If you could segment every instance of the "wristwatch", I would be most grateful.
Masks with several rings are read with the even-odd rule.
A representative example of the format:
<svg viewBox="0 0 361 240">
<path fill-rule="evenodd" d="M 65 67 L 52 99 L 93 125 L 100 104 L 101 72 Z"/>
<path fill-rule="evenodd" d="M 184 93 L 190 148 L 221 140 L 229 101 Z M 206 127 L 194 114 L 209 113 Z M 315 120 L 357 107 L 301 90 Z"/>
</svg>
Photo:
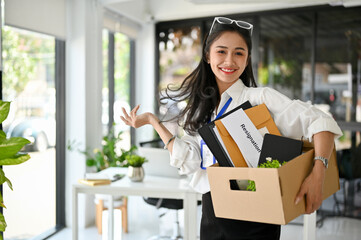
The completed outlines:
<svg viewBox="0 0 361 240">
<path fill-rule="evenodd" d="M 314 161 L 318 160 L 322 161 L 322 162 L 327 170 L 328 166 L 328 159 L 321 156 L 316 156 L 314 159 Z"/>
</svg>

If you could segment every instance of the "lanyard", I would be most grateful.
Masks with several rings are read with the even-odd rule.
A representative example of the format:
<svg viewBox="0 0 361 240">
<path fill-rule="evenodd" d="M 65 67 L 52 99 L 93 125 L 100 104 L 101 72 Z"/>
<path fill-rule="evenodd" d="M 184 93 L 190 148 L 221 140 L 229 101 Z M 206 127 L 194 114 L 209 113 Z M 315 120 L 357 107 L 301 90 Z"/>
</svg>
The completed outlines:
<svg viewBox="0 0 361 240">
<path fill-rule="evenodd" d="M 201 169 L 205 170 L 206 168 L 203 163 L 204 153 L 204 147 L 207 147 L 203 139 L 202 139 L 200 143 L 201 157 L 201 166 L 200 164 Z M 231 96 L 228 100 L 217 115 L 215 119 L 215 120 L 221 117 L 229 106 L 232 100 Z M 216 160 L 214 156 L 212 156 L 213 158 L 213 164 L 217 163 L 216 162 Z M 210 152 L 209 154 L 211 154 Z"/>
<path fill-rule="evenodd" d="M 230 97 L 222 108 L 221 110 L 216 117 L 216 119 L 217 119 L 223 115 L 226 110 L 229 106 L 232 100 L 232 97 Z"/>
<path fill-rule="evenodd" d="M 220 111 L 217 115 L 215 119 L 215 120 L 221 117 L 229 106 L 232 100 L 232 97 L 230 97 L 224 105 Z"/>
</svg>

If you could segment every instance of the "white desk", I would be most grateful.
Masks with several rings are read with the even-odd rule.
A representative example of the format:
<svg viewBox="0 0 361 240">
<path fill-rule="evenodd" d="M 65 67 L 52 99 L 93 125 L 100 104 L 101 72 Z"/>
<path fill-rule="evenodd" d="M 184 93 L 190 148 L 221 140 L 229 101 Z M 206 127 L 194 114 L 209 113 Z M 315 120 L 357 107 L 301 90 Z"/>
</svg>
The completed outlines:
<svg viewBox="0 0 361 240">
<path fill-rule="evenodd" d="M 135 196 L 143 196 L 160 198 L 183 199 L 184 215 L 184 240 L 193 240 L 197 239 L 197 199 L 199 198 L 198 194 L 189 187 L 189 182 L 185 179 L 180 179 L 160 177 L 150 176 L 145 175 L 143 182 L 131 182 L 128 177 L 125 177 L 120 180 L 115 182 L 110 185 L 95 186 L 95 187 L 79 184 L 73 185 L 73 192 L 72 199 L 73 203 L 72 220 L 73 224 L 72 231 L 72 240 L 78 240 L 78 194 L 82 193 L 85 194 L 109 194 L 109 206 L 108 217 L 109 215 L 108 224 L 108 239 L 113 239 L 113 196 L 117 196 L 121 195 L 128 196 L 130 195 Z"/>
<path fill-rule="evenodd" d="M 197 202 L 200 198 L 200 194 L 195 192 L 190 188 L 186 179 L 178 179 L 161 177 L 149 176 L 146 175 L 143 182 L 131 182 L 128 177 L 125 176 L 124 178 L 109 185 L 95 186 L 95 187 L 79 184 L 73 185 L 73 193 L 72 197 L 73 205 L 72 218 L 73 226 L 72 228 L 73 240 L 78 240 L 78 193 L 89 194 L 109 194 L 108 229 L 108 239 L 113 239 L 113 196 L 117 196 L 121 195 L 128 196 L 141 196 L 176 199 L 183 199 L 184 209 L 184 240 L 193 240 L 197 239 Z M 304 223 L 303 240 L 316 240 L 316 213 L 309 215 L 304 215 Z M 120 170 L 110 169 L 106 171 L 113 173 Z"/>
</svg>

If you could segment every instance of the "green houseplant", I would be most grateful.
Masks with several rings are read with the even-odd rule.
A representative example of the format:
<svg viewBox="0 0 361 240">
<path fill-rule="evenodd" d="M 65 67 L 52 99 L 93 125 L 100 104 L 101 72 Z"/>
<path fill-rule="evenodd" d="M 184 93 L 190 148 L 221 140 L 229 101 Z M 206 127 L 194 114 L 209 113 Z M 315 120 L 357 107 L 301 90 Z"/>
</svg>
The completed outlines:
<svg viewBox="0 0 361 240">
<path fill-rule="evenodd" d="M 102 149 L 94 149 L 91 151 L 90 149 L 82 150 L 78 149 L 77 144 L 75 141 L 68 143 L 68 149 L 72 151 L 72 150 L 77 149 L 78 151 L 86 156 L 86 165 L 90 167 L 96 167 L 96 171 L 100 171 L 109 167 L 127 167 L 126 162 L 126 157 L 134 154 L 134 151 L 138 148 L 135 146 L 131 146 L 130 150 L 126 150 L 121 148 L 117 152 L 117 145 L 121 139 L 122 140 L 121 136 L 123 132 L 119 132 L 116 136 L 114 133 L 114 126 L 104 138 L 103 136 L 102 143 Z"/>
<path fill-rule="evenodd" d="M 142 167 L 143 164 L 148 161 L 145 157 L 142 157 L 138 155 L 132 154 L 134 155 L 130 155 L 126 156 L 126 161 L 128 166 L 137 167 Z"/>
<path fill-rule="evenodd" d="M 30 159 L 30 155 L 26 153 L 21 153 L 20 151 L 25 145 L 30 143 L 30 141 L 24 138 L 20 137 L 12 137 L 7 139 L 4 131 L 0 129 L 0 166 L 7 165 L 15 165 L 20 164 Z M 0 124 L 6 119 L 9 113 L 10 109 L 10 102 L 0 100 Z M 11 182 L 6 176 L 2 168 L 0 168 L 0 185 L 6 182 L 10 189 L 13 190 Z M 0 213 L 0 232 L 4 232 L 7 225 L 3 214 Z M 7 208 L 4 204 L 2 195 L 0 193 L 0 206 L 3 208 Z M 0 238 L 2 240 L 3 237 L 1 233 Z"/>
<path fill-rule="evenodd" d="M 142 166 L 146 161 L 147 163 L 147 159 L 138 155 L 133 154 L 126 157 L 126 164 L 128 167 L 128 177 L 129 177 L 131 181 L 138 182 L 139 182 L 143 181 L 144 177 L 144 170 Z"/>
</svg>

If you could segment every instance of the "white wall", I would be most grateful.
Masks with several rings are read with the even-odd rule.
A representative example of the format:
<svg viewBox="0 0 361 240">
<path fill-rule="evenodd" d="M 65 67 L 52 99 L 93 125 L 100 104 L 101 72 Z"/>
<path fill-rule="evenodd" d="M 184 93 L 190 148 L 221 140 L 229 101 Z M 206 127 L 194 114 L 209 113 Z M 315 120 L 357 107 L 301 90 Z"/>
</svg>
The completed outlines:
<svg viewBox="0 0 361 240">
<path fill-rule="evenodd" d="M 74 140 L 82 144 L 80 148 L 85 150 L 85 146 L 92 148 L 100 146 L 102 136 L 101 129 L 101 100 L 102 78 L 102 44 L 101 40 L 102 32 L 102 10 L 96 0 L 67 0 L 67 29 L 66 52 L 66 142 Z M 71 198 L 72 196 L 72 186 L 79 179 L 83 177 L 86 170 L 85 157 L 77 152 L 66 151 L 66 156 L 66 222 L 67 226 L 71 226 L 72 206 Z M 79 226 L 86 226 L 93 223 L 94 211 L 88 211 L 94 208 L 93 198 L 81 196 L 79 204 Z"/>
<path fill-rule="evenodd" d="M 80 148 L 85 149 L 85 147 L 94 148 L 100 146 L 102 137 L 101 128 L 101 111 L 102 68 L 102 44 L 103 10 L 101 5 L 95 0 L 76 0 L 78 1 L 67 0 L 67 29 L 66 52 L 66 142 L 76 140 L 82 144 Z M 155 42 L 154 33 L 154 23 L 148 23 L 139 29 L 136 40 L 136 103 L 141 105 L 139 112 L 154 111 L 154 95 L 155 89 L 154 82 L 154 59 L 155 53 L 154 46 Z M 85 158 L 81 153 L 66 151 L 66 222 L 67 226 L 72 226 L 72 186 L 80 178 L 82 178 L 87 170 L 85 164 Z M 93 196 L 87 197 L 80 195 L 79 202 L 79 226 L 83 227 L 94 224 L 94 209 Z M 153 130 L 151 126 L 137 129 L 136 132 L 138 142 L 153 139 Z"/>
</svg>

